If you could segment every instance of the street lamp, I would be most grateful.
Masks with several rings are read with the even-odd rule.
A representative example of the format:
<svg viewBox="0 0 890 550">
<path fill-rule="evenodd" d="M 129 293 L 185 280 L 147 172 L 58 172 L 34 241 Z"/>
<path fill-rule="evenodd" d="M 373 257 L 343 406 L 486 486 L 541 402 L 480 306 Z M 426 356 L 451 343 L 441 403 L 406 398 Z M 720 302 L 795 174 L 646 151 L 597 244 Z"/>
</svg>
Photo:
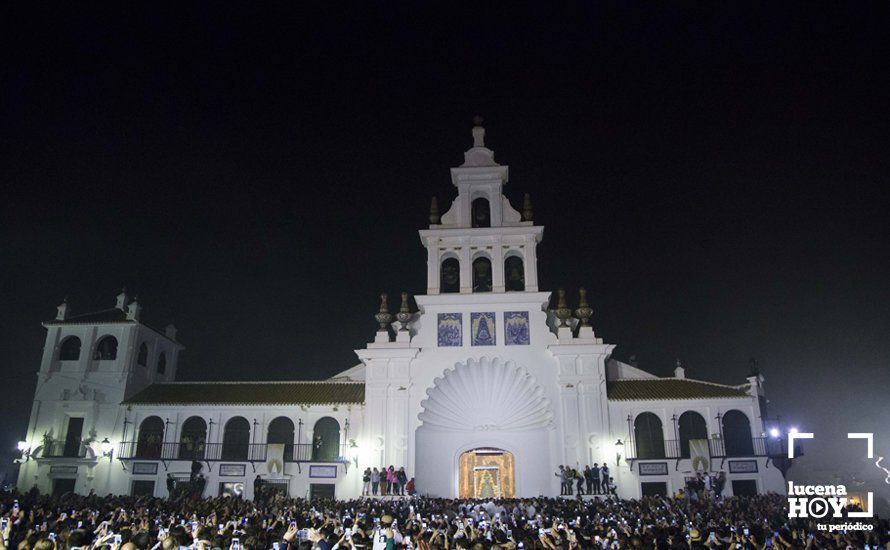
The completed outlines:
<svg viewBox="0 0 890 550">
<path fill-rule="evenodd" d="M 100 449 L 102 453 L 103 457 L 107 458 L 112 459 L 113 455 L 113 445 L 106 436 L 100 444 Z"/>
<path fill-rule="evenodd" d="M 778 428 L 774 427 L 770 429 L 770 436 L 774 438 L 778 438 L 780 436 L 780 432 Z"/>
<path fill-rule="evenodd" d="M 359 458 L 359 448 L 355 440 L 350 440 L 350 448 L 351 458 L 357 469 L 358 468 Z"/>
<path fill-rule="evenodd" d="M 19 462 L 27 462 L 31 457 L 31 448 L 30 444 L 26 441 L 19 441 L 17 444 L 17 448 L 21 455 Z"/>
</svg>

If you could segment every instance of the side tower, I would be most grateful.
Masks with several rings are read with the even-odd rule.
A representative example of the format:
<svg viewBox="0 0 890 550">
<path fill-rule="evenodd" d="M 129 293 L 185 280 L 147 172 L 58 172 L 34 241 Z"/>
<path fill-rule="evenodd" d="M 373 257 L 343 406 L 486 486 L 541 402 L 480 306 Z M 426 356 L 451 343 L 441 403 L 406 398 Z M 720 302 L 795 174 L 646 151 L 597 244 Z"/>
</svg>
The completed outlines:
<svg viewBox="0 0 890 550">
<path fill-rule="evenodd" d="M 47 333 L 29 424 L 23 443 L 27 458 L 20 468 L 18 482 L 19 490 L 27 490 L 36 485 L 42 492 L 89 491 L 100 469 L 112 467 L 111 461 L 102 461 L 103 453 L 111 453 L 117 443 L 125 437 L 119 416 L 121 402 L 153 382 L 174 381 L 179 354 L 183 347 L 176 340 L 176 328 L 170 324 L 162 333 L 141 322 L 141 307 L 138 300 L 130 300 L 125 292 L 120 292 L 114 308 L 73 316 L 67 302 L 60 305 L 55 319 L 43 323 Z"/>
</svg>

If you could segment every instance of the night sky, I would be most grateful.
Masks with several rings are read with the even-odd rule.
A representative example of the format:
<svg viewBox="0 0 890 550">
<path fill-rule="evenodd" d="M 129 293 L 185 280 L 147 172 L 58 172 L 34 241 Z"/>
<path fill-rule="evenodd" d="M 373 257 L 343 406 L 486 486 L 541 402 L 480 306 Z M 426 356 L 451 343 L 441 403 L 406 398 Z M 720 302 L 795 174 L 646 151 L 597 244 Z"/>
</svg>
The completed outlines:
<svg viewBox="0 0 890 550">
<path fill-rule="evenodd" d="M 538 249 L 541 289 L 565 287 L 574 306 L 579 285 L 589 289 L 597 335 L 618 346 L 614 354 L 659 375 L 669 375 L 679 357 L 692 378 L 742 384 L 753 356 L 765 377 L 771 412 L 818 437 L 792 473 L 856 474 L 884 497 L 890 489 L 859 447 L 845 445 L 845 431 L 877 431 L 876 453 L 890 453 L 890 261 L 887 19 L 867 6 L 785 5 L 772 12 L 711 6 L 682 12 L 663 3 L 565 8 L 443 4 L 426 10 L 343 5 L 324 13 L 297 10 L 291 2 L 264 8 L 151 3 L 26 12 L 4 7 L 0 73 L 0 263 L 0 370 L 6 389 L 0 420 L 0 458 L 11 473 L 12 449 L 25 432 L 48 320 L 66 295 L 76 314 L 111 307 L 122 286 L 140 297 L 146 322 L 161 327 L 173 319 L 186 350 L 181 357 L 179 380 L 320 379 L 355 365 L 354 351 L 373 338 L 378 293 L 425 292 L 426 255 L 416 231 L 426 226 L 431 195 L 444 209 L 456 194 L 447 173 L 471 144 L 472 115 L 485 116 L 486 143 L 512 171 L 506 193 L 517 209 L 527 191 L 546 233 Z"/>
</svg>

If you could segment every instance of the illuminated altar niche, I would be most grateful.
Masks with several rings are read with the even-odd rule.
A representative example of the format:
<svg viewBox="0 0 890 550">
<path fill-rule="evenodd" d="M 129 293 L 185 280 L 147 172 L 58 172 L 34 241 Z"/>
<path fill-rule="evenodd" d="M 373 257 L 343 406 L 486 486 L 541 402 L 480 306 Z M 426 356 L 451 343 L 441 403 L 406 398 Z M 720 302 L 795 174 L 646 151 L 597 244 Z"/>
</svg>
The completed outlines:
<svg viewBox="0 0 890 550">
<path fill-rule="evenodd" d="M 486 485 L 490 484 L 494 492 L 493 498 L 513 498 L 515 494 L 514 477 L 514 458 L 512 453 L 499 449 L 481 448 L 465 452 L 461 455 L 459 463 L 459 492 L 460 498 L 481 498 Z"/>
</svg>

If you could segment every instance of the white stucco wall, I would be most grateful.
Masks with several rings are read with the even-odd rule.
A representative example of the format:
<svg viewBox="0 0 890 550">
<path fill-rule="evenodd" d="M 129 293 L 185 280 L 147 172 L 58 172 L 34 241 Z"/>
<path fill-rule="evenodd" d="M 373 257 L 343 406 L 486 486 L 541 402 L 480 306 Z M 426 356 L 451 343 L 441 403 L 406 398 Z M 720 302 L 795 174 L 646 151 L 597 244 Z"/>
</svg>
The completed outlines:
<svg viewBox="0 0 890 550">
<path fill-rule="evenodd" d="M 632 401 L 609 401 L 612 433 L 623 441 L 629 441 L 632 436 L 627 417 L 636 418 L 640 413 L 649 412 L 656 414 L 661 421 L 665 440 L 677 439 L 672 416 L 680 417 L 684 412 L 693 411 L 702 415 L 706 422 L 709 436 L 722 433 L 716 416 L 732 410 L 738 410 L 745 414 L 750 423 L 753 438 L 762 437 L 765 432 L 756 399 L 752 397 L 738 398 L 670 400 Z M 691 459 L 679 459 L 636 460 L 631 470 L 630 464 L 623 458 L 619 468 L 614 468 L 615 454 L 625 454 L 624 448 L 612 445 L 614 450 L 609 464 L 622 495 L 632 499 L 641 495 L 640 482 L 666 482 L 669 492 L 674 493 L 684 486 L 686 477 L 693 475 Z M 711 472 L 723 470 L 728 477 L 724 495 L 732 495 L 732 480 L 756 480 L 758 492 L 776 492 L 784 494 L 785 490 L 784 478 L 766 457 L 733 457 L 725 459 L 716 458 L 711 461 Z M 639 462 L 667 462 L 669 475 L 665 476 L 639 476 Z M 730 461 L 756 461 L 758 471 L 754 473 L 733 473 L 729 471 Z"/>
</svg>

